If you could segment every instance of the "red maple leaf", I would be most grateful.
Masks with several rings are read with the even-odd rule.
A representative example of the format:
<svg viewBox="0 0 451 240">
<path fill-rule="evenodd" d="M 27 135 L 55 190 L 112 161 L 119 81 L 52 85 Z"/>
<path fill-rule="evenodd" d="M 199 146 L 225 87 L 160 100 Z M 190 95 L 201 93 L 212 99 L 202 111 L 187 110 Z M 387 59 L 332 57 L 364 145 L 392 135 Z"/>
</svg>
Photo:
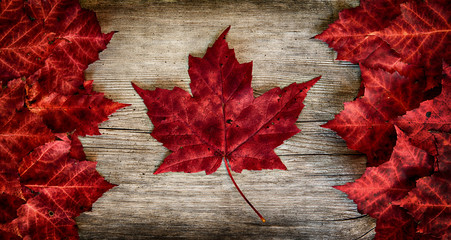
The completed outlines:
<svg viewBox="0 0 451 240">
<path fill-rule="evenodd" d="M 86 69 L 88 65 L 98 59 L 98 53 L 104 49 L 114 33 L 102 34 L 94 12 L 82 8 L 77 0 L 28 1 L 20 0 L 3 1 L 0 6 L 0 52 L 0 80 L 5 82 L 13 78 L 30 75 L 42 68 L 44 72 L 49 72 L 56 76 L 51 80 L 46 80 L 46 85 L 50 88 L 57 88 L 63 93 L 74 93 L 79 85 L 83 83 L 84 78 L 82 71 Z M 68 73 L 66 69 L 72 69 Z"/>
<path fill-rule="evenodd" d="M 223 160 L 231 177 L 229 165 L 233 171 L 240 172 L 244 169 L 251 170 L 274 169 L 287 169 L 273 149 L 300 131 L 295 124 L 301 111 L 304 106 L 303 101 L 309 89 L 318 81 L 319 77 L 305 83 L 300 84 L 294 83 L 284 89 L 276 88 L 268 91 L 258 98 L 254 98 L 251 86 L 252 72 L 252 63 L 238 63 L 233 49 L 229 49 L 225 38 L 230 26 L 219 37 L 203 58 L 189 57 L 189 73 L 191 80 L 190 86 L 193 97 L 188 92 L 176 87 L 172 90 L 158 89 L 151 91 L 142 89 L 133 84 L 136 91 L 143 99 L 148 109 L 148 115 L 154 125 L 154 129 L 151 135 L 173 152 L 164 161 L 155 173 L 174 172 L 194 172 L 205 171 L 207 175 L 215 172 Z"/>
<path fill-rule="evenodd" d="M 47 238 L 52 239 L 60 239 L 66 237 L 77 237 L 78 233 L 74 219 L 82 212 L 91 209 L 92 203 L 96 201 L 103 193 L 113 187 L 114 185 L 108 183 L 99 175 L 95 169 L 96 163 L 88 161 L 81 161 L 73 159 L 69 157 L 72 144 L 70 138 L 66 138 L 48 143 L 35 149 L 31 154 L 24 158 L 19 168 L 19 173 L 22 185 L 40 194 L 28 200 L 26 204 L 22 205 L 17 211 L 18 217 L 9 224 L 12 232 L 18 232 L 21 237 L 29 236 L 33 239 Z"/>
<path fill-rule="evenodd" d="M 25 93 L 25 84 L 19 79 L 9 82 L 8 87 L 1 92 L 0 101 L 0 109 L 3 109 L 0 112 L 0 159 L 2 160 L 0 163 L 1 168 L 0 172 L 10 169 L 16 169 L 19 160 L 36 147 L 54 139 L 53 135 L 50 130 L 43 122 L 41 118 L 32 113 L 28 109 L 24 108 L 23 109 Z"/>
<path fill-rule="evenodd" d="M 411 240 L 418 239 L 415 233 L 416 229 L 416 224 L 414 220 L 405 210 L 400 207 L 395 205 L 391 205 L 385 209 L 385 211 L 380 214 L 376 222 L 376 232 L 375 239 L 390 240 Z"/>
<path fill-rule="evenodd" d="M 334 119 L 323 125 L 323 127 L 332 129 L 338 133 L 341 137 L 347 141 L 349 148 L 365 153 L 368 157 L 368 166 L 376 166 L 388 160 L 396 140 L 396 135 L 394 125 L 389 121 L 418 106 L 420 102 L 423 88 L 420 84 L 414 84 L 407 78 L 400 75 L 396 72 L 390 73 L 380 70 L 371 69 L 361 66 L 362 77 L 365 88 L 364 96 L 354 101 L 346 103 L 343 111 L 337 115 Z"/>
<path fill-rule="evenodd" d="M 418 223 L 417 232 L 424 234 L 429 234 L 433 236 L 440 236 L 446 239 L 446 236 L 451 236 L 451 199 L 450 195 L 451 191 L 451 181 L 449 175 L 444 175 L 437 173 L 429 177 L 425 177 L 418 180 L 416 184 L 416 188 L 411 191 L 406 198 L 400 200 L 395 202 L 394 203 L 408 210 L 408 211 L 415 219 Z"/>
<path fill-rule="evenodd" d="M 386 28 L 374 34 L 389 44 L 401 57 L 405 61 L 417 65 L 425 66 L 426 74 L 431 77 L 436 79 L 435 85 L 439 85 L 441 79 L 434 77 L 441 74 L 442 68 L 442 60 L 450 64 L 451 58 L 451 51 L 449 47 L 451 43 L 451 13 L 449 1 L 445 0 L 432 0 L 434 1 L 417 2 L 413 1 L 400 5 L 402 14 Z"/>
<path fill-rule="evenodd" d="M 424 68 L 413 64 L 409 64 L 403 61 L 403 60 L 396 51 L 395 51 L 386 43 L 384 43 L 361 62 L 363 66 L 374 69 L 382 69 L 391 73 L 398 72 L 399 74 L 408 78 L 413 82 L 413 80 L 418 81 L 422 84 L 426 84 L 424 77 Z M 364 79 L 361 80 L 364 81 Z"/>
<path fill-rule="evenodd" d="M 342 186 L 334 187 L 348 194 L 348 197 L 356 203 L 360 212 L 371 216 L 378 219 L 377 224 L 376 231 L 380 239 L 404 239 L 404 232 L 410 233 L 407 229 L 415 229 L 413 220 L 397 206 L 392 204 L 393 201 L 398 200 L 407 195 L 409 191 L 415 187 L 413 180 L 428 175 L 432 172 L 433 166 L 433 158 L 426 153 L 425 151 L 410 144 L 407 136 L 401 131 L 397 129 L 398 138 L 392 154 L 390 160 L 376 167 L 368 167 L 361 178 L 352 183 L 348 183 Z M 399 224 L 392 224 L 397 221 Z"/>
<path fill-rule="evenodd" d="M 407 0 L 361 0 L 360 6 L 350 9 L 345 9 L 339 13 L 339 19 L 331 25 L 322 33 L 314 37 L 325 42 L 338 53 L 337 60 L 345 60 L 354 63 L 358 63 L 367 58 L 375 50 L 384 45 L 384 41 L 377 36 L 372 34 L 387 27 L 391 22 L 395 18 L 401 14 L 399 4 Z"/>
<path fill-rule="evenodd" d="M 86 81 L 83 72 L 89 64 L 98 59 L 98 53 L 104 49 L 114 33 L 102 34 L 94 12 L 81 8 L 77 0 L 52 0 L 48 1 L 32 0 L 0 1 L 0 80 L 3 84 L 0 95 L 0 239 L 79 239 L 74 219 L 82 212 L 90 210 L 92 203 L 113 186 L 105 181 L 95 170 L 96 163 L 87 161 L 80 141 L 77 136 L 99 134 L 98 124 L 108 119 L 108 115 L 127 105 L 114 102 L 92 90 L 92 81 Z"/>
<path fill-rule="evenodd" d="M 116 103 L 109 99 L 105 98 L 103 93 L 98 93 L 92 90 L 92 81 L 85 81 L 76 95 L 66 95 L 56 92 L 46 92 L 37 81 L 30 80 L 32 87 L 27 89 L 28 97 L 26 103 L 28 108 L 31 112 L 41 116 L 46 125 L 55 132 L 72 132 L 74 129 L 76 134 L 80 136 L 91 135 L 99 135 L 98 124 L 107 120 L 109 115 L 113 113 L 118 109 L 125 107 L 127 104 Z"/>
<path fill-rule="evenodd" d="M 349 198 L 354 200 L 358 206 L 359 211 L 363 213 L 368 214 L 373 217 L 377 218 L 391 207 L 391 202 L 403 198 L 414 186 L 414 182 L 411 181 L 412 178 L 417 178 L 429 175 L 433 168 L 433 159 L 425 151 L 410 144 L 408 138 L 403 132 L 397 129 L 398 139 L 391 156 L 390 160 L 376 167 L 368 167 L 362 177 L 353 183 L 348 183 L 342 186 L 337 186 L 336 188 L 348 194 Z"/>
<path fill-rule="evenodd" d="M 436 148 L 434 142 L 436 141 L 431 131 L 437 131 L 451 133 L 451 107 L 450 103 L 451 95 L 451 82 L 445 79 L 442 83 L 442 93 L 434 99 L 422 102 L 418 108 L 408 112 L 403 116 L 394 121 L 396 125 L 408 134 L 413 144 L 426 150 L 431 154 L 435 156 Z"/>
</svg>

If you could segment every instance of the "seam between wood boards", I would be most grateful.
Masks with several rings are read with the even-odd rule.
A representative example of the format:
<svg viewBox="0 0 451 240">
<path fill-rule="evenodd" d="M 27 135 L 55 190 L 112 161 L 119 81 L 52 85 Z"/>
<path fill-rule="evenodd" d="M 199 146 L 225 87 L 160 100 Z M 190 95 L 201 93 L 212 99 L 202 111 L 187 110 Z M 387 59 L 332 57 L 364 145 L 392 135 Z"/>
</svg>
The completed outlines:
<svg viewBox="0 0 451 240">
<path fill-rule="evenodd" d="M 99 127 L 99 129 L 110 130 L 116 130 L 133 131 L 147 133 L 152 133 L 143 129 L 124 128 L 106 127 Z M 296 121 L 297 125 L 299 123 L 321 123 L 329 121 L 330 120 L 307 120 L 305 121 Z"/>
</svg>

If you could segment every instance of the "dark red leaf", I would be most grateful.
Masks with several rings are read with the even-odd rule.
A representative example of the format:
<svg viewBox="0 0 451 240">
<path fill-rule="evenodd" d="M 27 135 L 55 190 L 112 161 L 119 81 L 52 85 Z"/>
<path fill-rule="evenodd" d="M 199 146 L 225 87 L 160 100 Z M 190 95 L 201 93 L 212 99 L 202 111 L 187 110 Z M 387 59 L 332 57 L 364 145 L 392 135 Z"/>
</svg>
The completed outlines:
<svg viewBox="0 0 451 240">
<path fill-rule="evenodd" d="M 77 0 L 60 0 L 44 1 L 35 0 L 31 1 L 10 1 L 1 5 L 0 16 L 4 15 L 8 17 L 0 18 L 0 50 L 2 54 L 0 58 L 0 80 L 5 81 L 23 76 L 29 76 L 44 66 L 45 71 L 57 77 L 47 81 L 47 87 L 64 94 L 72 94 L 83 82 L 82 72 L 91 63 L 98 59 L 98 53 L 105 49 L 113 33 L 105 34 L 101 33 L 95 14 L 91 11 L 81 8 Z M 68 82 L 65 78 L 75 75 L 81 80 L 75 80 L 70 77 Z M 70 74 L 63 69 L 71 69 Z"/>
<path fill-rule="evenodd" d="M 399 54 L 392 49 L 390 47 L 386 42 L 368 56 L 362 63 L 366 67 L 377 69 L 383 69 L 391 73 L 395 72 L 395 71 L 408 78 L 412 81 L 423 81 L 424 73 L 424 69 L 421 67 L 413 64 L 409 64 L 405 62 L 400 58 Z"/>
<path fill-rule="evenodd" d="M 0 227 L 0 238 L 4 240 L 20 240 L 21 238 L 14 234 L 9 232 L 2 231 Z"/>
<path fill-rule="evenodd" d="M 27 107 L 31 112 L 41 116 L 46 125 L 55 132 L 72 132 L 74 129 L 76 134 L 81 136 L 90 135 L 99 135 L 98 124 L 107 120 L 109 116 L 117 110 L 129 105 L 113 102 L 112 100 L 105 98 L 103 93 L 99 93 L 92 91 L 92 81 L 88 81 L 84 83 L 86 89 L 81 91 L 76 95 L 63 95 L 55 92 L 47 93 L 43 92 L 42 89 L 35 87 L 28 91 L 28 94 L 36 97 L 27 101 Z M 34 93 L 37 89 L 39 93 Z"/>
<path fill-rule="evenodd" d="M 18 173 L 10 170 L 11 169 L 2 169 L 2 171 L 0 171 L 0 194 L 5 194 L 16 197 L 16 198 L 20 198 L 24 199 L 24 197 L 22 191 L 22 187 L 20 183 L 20 181 Z"/>
<path fill-rule="evenodd" d="M 13 195 L 11 195 L 7 193 L 4 193 L 0 194 L 0 225 L 3 224 L 11 222 L 11 221 L 17 217 L 17 209 L 23 204 L 24 204 L 25 200 Z"/>
<path fill-rule="evenodd" d="M 400 117 L 394 121 L 396 125 L 409 135 L 411 141 L 414 145 L 426 150 L 431 154 L 435 155 L 436 148 L 434 142 L 434 137 L 430 131 L 432 130 L 437 131 L 451 133 L 451 108 L 450 104 L 451 94 L 451 82 L 444 80 L 442 83 L 442 93 L 434 99 L 422 102 L 418 108 L 407 112 L 404 116 Z"/>
<path fill-rule="evenodd" d="M 376 223 L 376 233 L 375 240 L 409 240 L 418 239 L 415 233 L 416 229 L 416 224 L 414 220 L 411 216 L 407 214 L 405 210 L 398 206 L 394 205 L 389 205 L 379 216 Z"/>
<path fill-rule="evenodd" d="M 395 72 L 389 73 L 382 70 L 377 70 L 371 69 L 361 66 L 362 77 L 365 88 L 364 96 L 354 101 L 346 103 L 343 111 L 337 115 L 334 119 L 323 125 L 323 127 L 332 129 L 338 133 L 347 143 L 349 148 L 365 153 L 368 157 L 368 165 L 372 166 L 376 166 L 388 160 L 396 140 L 396 133 L 391 120 L 418 106 L 422 98 L 422 88 L 421 84 L 415 84 L 409 79 L 402 76 Z"/>
<path fill-rule="evenodd" d="M 445 0 L 434 0 L 432 1 L 418 2 L 412 1 L 401 5 L 401 10 L 402 14 L 385 29 L 375 34 L 377 36 L 381 38 L 389 44 L 391 48 L 398 52 L 404 61 L 418 65 L 425 66 L 427 70 L 426 73 L 430 75 L 440 75 L 442 68 L 442 59 L 449 64 L 451 59 L 451 49 L 448 47 L 451 43 L 451 24 L 451 13 L 449 1 Z M 440 83 L 436 82 L 437 86 Z"/>
<path fill-rule="evenodd" d="M 0 164 L 3 168 L 12 169 L 17 167 L 18 161 L 36 147 L 54 139 L 54 137 L 52 133 L 42 121 L 40 117 L 33 114 L 25 109 L 20 112 L 13 112 L 6 115 L 0 112 L 0 159 L 2 159 Z"/>
<path fill-rule="evenodd" d="M 348 183 L 342 186 L 337 186 L 336 188 L 348 194 L 348 197 L 353 200 L 357 204 L 359 212 L 369 215 L 377 219 L 376 232 L 376 239 L 415 239 L 415 224 L 412 218 L 402 209 L 399 206 L 393 205 L 393 202 L 404 197 L 415 187 L 414 180 L 430 174 L 433 170 L 433 159 L 422 149 L 412 146 L 409 141 L 407 136 L 397 128 L 398 139 L 391 156 L 390 160 L 377 167 L 368 167 L 362 177 L 353 183 Z"/>
<path fill-rule="evenodd" d="M 407 0 L 361 0 L 361 6 L 351 9 L 345 9 L 339 13 L 339 19 L 332 24 L 322 33 L 314 37 L 325 42 L 338 53 L 337 60 L 345 60 L 354 63 L 358 63 L 365 59 L 374 51 L 384 44 L 384 41 L 375 35 L 374 33 L 387 27 L 391 22 L 395 18 L 401 13 L 399 4 Z"/>
<path fill-rule="evenodd" d="M 69 155 L 70 158 L 82 161 L 86 159 L 86 156 L 84 150 L 83 152 L 83 147 L 81 142 L 78 137 L 77 134 L 73 134 L 71 137 L 71 149 Z M 62 139 L 64 139 L 63 137 Z"/>
<path fill-rule="evenodd" d="M 390 48 L 390 47 L 386 42 L 376 50 L 365 59 L 362 63 L 365 67 L 376 69 L 383 69 L 389 72 L 393 73 L 395 71 L 408 78 L 415 84 L 420 84 L 427 91 L 423 95 L 424 100 L 428 100 L 434 97 L 439 93 L 437 85 L 437 80 L 438 76 L 431 76 L 427 77 L 425 74 L 425 70 L 428 71 L 426 67 L 407 63 L 401 58 L 397 52 Z"/>
<path fill-rule="evenodd" d="M 245 197 L 232 177 L 230 168 L 237 173 L 243 170 L 281 169 L 285 171 L 286 167 L 275 153 L 273 149 L 300 131 L 296 126 L 296 122 L 300 113 L 304 106 L 303 101 L 309 89 L 318 81 L 320 77 L 301 84 L 294 83 L 284 89 L 276 88 L 270 90 L 259 97 L 254 98 L 251 85 L 252 75 L 252 63 L 240 64 L 237 60 L 233 49 L 229 49 L 228 45 L 225 39 L 230 27 L 221 34 L 212 47 L 208 49 L 203 58 L 189 57 L 189 73 L 191 80 L 190 86 L 193 96 L 188 92 L 176 87 L 172 91 L 158 88 L 152 91 L 142 89 L 132 83 L 133 87 L 142 98 L 149 111 L 147 113 L 154 126 L 151 135 L 160 142 L 172 152 L 164 161 L 154 174 L 169 172 L 196 172 L 205 171 L 207 175 L 215 172 L 223 160 L 230 178 L 241 195 L 264 223 L 266 221 Z"/>
<path fill-rule="evenodd" d="M 435 143 L 437 155 L 436 156 L 436 171 L 440 173 L 445 176 L 447 175 L 450 176 L 451 174 L 451 134 L 441 133 L 434 133 Z"/>
<path fill-rule="evenodd" d="M 8 20 L 18 18 L 22 17 L 21 16 L 17 14 L 17 10 L 23 7 L 23 0 L 11 0 L 9 1 L 0 1 L 0 20 Z"/>
<path fill-rule="evenodd" d="M 0 113 L 1 114 L 7 114 L 8 112 L 12 112 L 18 110 L 20 110 L 24 105 L 25 88 L 23 87 L 25 86 L 24 82 L 19 79 L 15 79 L 15 80 L 9 82 L 6 88 L 3 88 L 0 92 L 0 109 L 1 107 L 3 113 Z"/>
<path fill-rule="evenodd" d="M 153 91 L 143 90 L 133 84 L 134 88 L 143 99 L 149 110 L 148 114 L 154 125 L 152 136 L 173 152 L 164 161 L 155 174 L 167 172 L 195 172 L 204 171 L 208 174 L 215 172 L 220 165 L 223 158 L 228 159 L 233 171 L 240 172 L 244 169 L 250 170 L 273 169 L 287 169 L 278 156 L 274 153 L 273 149 L 298 132 L 295 122 L 304 106 L 302 102 L 306 96 L 307 92 L 319 78 L 300 84 L 294 83 L 284 89 L 274 88 L 257 98 L 253 98 L 253 90 L 251 86 L 251 79 L 252 63 L 239 64 L 232 49 L 228 48 L 225 37 L 229 29 L 226 29 L 203 58 L 189 57 L 189 73 L 191 80 L 191 89 L 193 97 L 187 92 L 177 87 L 172 90 L 157 89 Z"/>
<path fill-rule="evenodd" d="M 398 137 L 396 145 L 389 161 L 377 167 L 368 167 L 361 178 L 352 183 L 348 183 L 342 186 L 337 186 L 336 188 L 348 194 L 349 198 L 354 200 L 357 205 L 360 212 L 367 214 L 373 217 L 378 218 L 389 210 L 391 210 L 391 203 L 396 200 L 403 198 L 411 189 L 415 187 L 413 179 L 429 175 L 433 168 L 433 160 L 425 151 L 411 145 L 406 135 L 397 129 Z"/>
</svg>

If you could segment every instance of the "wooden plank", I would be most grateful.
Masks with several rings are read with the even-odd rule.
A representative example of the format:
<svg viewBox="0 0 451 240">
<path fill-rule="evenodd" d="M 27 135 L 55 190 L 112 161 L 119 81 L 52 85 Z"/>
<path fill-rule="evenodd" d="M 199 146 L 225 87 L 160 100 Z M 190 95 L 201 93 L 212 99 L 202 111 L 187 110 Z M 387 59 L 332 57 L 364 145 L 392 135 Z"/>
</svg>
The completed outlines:
<svg viewBox="0 0 451 240">
<path fill-rule="evenodd" d="M 87 78 L 94 80 L 96 89 L 116 101 L 133 104 L 112 115 L 109 120 L 101 125 L 102 135 L 82 138 L 88 158 L 98 162 L 98 170 L 108 181 L 119 185 L 107 193 L 93 205 L 93 211 L 84 213 L 77 218 L 81 239 L 157 239 L 166 238 L 201 239 L 371 239 L 374 235 L 375 220 L 357 213 L 355 204 L 332 186 L 355 180 L 364 172 L 366 159 L 363 155 L 348 149 L 344 141 L 331 131 L 320 127 L 343 108 L 343 102 L 352 100 L 359 87 L 359 70 L 357 66 L 333 60 L 336 54 L 327 45 L 311 38 L 323 30 L 336 19 L 339 10 L 359 5 L 357 0 L 251 1 L 146 1 L 82 0 L 82 5 L 97 12 L 103 32 L 118 31 L 105 51 L 100 54 L 100 60 L 90 66 L 86 72 Z M 145 89 L 180 87 L 189 91 L 189 78 L 187 72 L 188 54 L 200 57 L 228 25 L 232 26 L 227 39 L 240 62 L 253 61 L 253 85 L 256 97 L 273 87 L 282 87 L 294 82 L 303 82 L 322 74 L 322 79 L 311 89 L 305 101 L 306 106 L 297 123 L 302 131 L 275 150 L 289 171 L 247 171 L 233 175 L 243 191 L 269 222 L 262 224 L 236 191 L 223 166 L 217 172 L 207 176 L 203 173 L 189 174 L 180 173 L 152 174 L 170 152 L 149 135 L 153 128 L 147 116 L 145 106 L 129 84 L 133 81 Z"/>
</svg>

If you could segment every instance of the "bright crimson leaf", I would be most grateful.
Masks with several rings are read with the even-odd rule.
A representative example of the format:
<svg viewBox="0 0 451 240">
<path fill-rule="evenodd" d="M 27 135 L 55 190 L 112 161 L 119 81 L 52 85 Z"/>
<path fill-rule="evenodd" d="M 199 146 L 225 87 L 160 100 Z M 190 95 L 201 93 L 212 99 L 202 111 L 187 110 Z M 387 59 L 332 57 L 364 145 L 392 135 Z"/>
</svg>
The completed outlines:
<svg viewBox="0 0 451 240">
<path fill-rule="evenodd" d="M 386 211 L 391 209 L 391 203 L 396 200 L 400 199 L 406 195 L 415 186 L 411 179 L 426 176 L 432 171 L 433 161 L 431 157 L 423 150 L 411 145 L 406 135 L 397 129 L 398 139 L 391 156 L 390 160 L 376 167 L 368 167 L 361 178 L 352 183 L 348 183 L 342 186 L 337 186 L 336 188 L 348 194 L 349 198 L 354 200 L 357 205 L 360 212 L 367 214 L 378 219 Z"/>
<path fill-rule="evenodd" d="M 9 225 L 11 232 L 17 233 L 24 238 L 28 236 L 34 239 L 60 239 L 66 237 L 78 237 L 77 229 L 74 218 L 82 212 L 91 209 L 92 204 L 105 192 L 114 186 L 106 182 L 98 173 L 95 169 L 96 163 L 87 161 L 80 161 L 70 158 L 70 152 L 73 145 L 68 137 L 51 142 L 37 148 L 29 155 L 24 158 L 19 169 L 19 173 L 22 185 L 40 194 L 28 200 L 26 204 L 21 206 L 18 210 L 18 218 L 14 219 Z"/>
<path fill-rule="evenodd" d="M 31 113 L 25 107 L 23 109 L 25 93 L 25 84 L 19 79 L 9 82 L 8 87 L 0 92 L 0 116 L 0 160 L 0 172 L 4 172 L 16 168 L 19 160 L 34 148 L 54 139 L 53 135 L 39 117 Z"/>
<path fill-rule="evenodd" d="M 382 70 L 377 70 L 371 69 L 361 66 L 362 77 L 365 88 L 364 96 L 354 101 L 346 103 L 343 111 L 337 115 L 334 119 L 323 125 L 323 127 L 332 129 L 338 133 L 347 143 L 349 148 L 365 153 L 368 157 L 368 165 L 372 166 L 376 166 L 388 160 L 396 140 L 396 135 L 394 125 L 389 121 L 418 106 L 422 98 L 422 88 L 421 84 L 415 84 L 409 79 L 402 76 L 397 73 L 389 73 Z"/>
<path fill-rule="evenodd" d="M 31 151 L 33 148 L 51 140 L 53 136 L 50 131 L 42 122 L 40 118 L 34 115 L 25 109 L 22 109 L 22 112 L 16 112 L 6 115 L 1 114 L 0 123 L 1 126 L 0 131 L 0 144 L 1 142 L 0 156 L 4 159 L 16 160 Z"/>
<path fill-rule="evenodd" d="M 54 169 L 59 169 L 60 165 L 66 165 L 71 147 L 71 142 L 68 138 L 63 141 L 59 140 L 50 142 L 37 148 L 27 156 L 23 158 L 19 167 L 19 173 L 22 184 L 28 181 L 33 180 L 35 176 L 39 176 L 38 180 L 43 180 L 50 179 L 53 172 L 58 172 Z"/>
<path fill-rule="evenodd" d="M 23 108 L 25 92 L 24 82 L 19 79 L 8 82 L 7 87 L 0 92 L 0 118 L 0 177 L 0 194 L 4 193 L 18 197 L 23 197 L 20 183 L 17 174 L 17 167 L 20 159 L 33 149 L 33 148 L 53 139 L 54 138 L 50 131 L 44 124 L 40 118 L 33 115 L 28 110 Z"/>
<path fill-rule="evenodd" d="M 49 41 L 54 41 L 56 33 L 44 31 L 43 21 L 32 21 L 23 11 L 23 6 L 20 5 L 14 9 L 3 9 L 3 7 L 8 8 L 9 3 L 14 4 L 20 1 L 5 1 L 1 6 L 0 12 L 10 17 L 0 17 L 0 50 L 2 54 L 0 56 L 0 80 L 4 82 L 8 80 L 33 73 L 38 69 L 43 66 L 45 60 L 50 54 L 55 45 L 49 44 Z"/>
<path fill-rule="evenodd" d="M 274 169 L 287 169 L 273 149 L 300 131 L 295 124 L 301 111 L 304 106 L 303 101 L 309 89 L 318 81 L 319 77 L 305 83 L 300 84 L 294 83 L 284 89 L 276 88 L 270 90 L 258 98 L 254 98 L 251 86 L 252 72 L 252 63 L 239 64 L 232 49 L 229 49 L 225 37 L 230 28 L 227 28 L 207 52 L 203 58 L 189 57 L 189 73 L 191 80 L 191 86 L 192 97 L 188 92 L 176 87 L 172 90 L 157 89 L 153 91 L 143 90 L 133 84 L 136 91 L 143 99 L 148 109 L 148 114 L 154 126 L 152 136 L 159 141 L 172 152 L 154 174 L 169 172 L 194 172 L 205 171 L 207 175 L 215 172 L 224 158 L 226 168 L 230 164 L 232 170 L 239 173 L 244 169 L 251 170 Z"/>
<path fill-rule="evenodd" d="M 451 235 L 451 186 L 451 181 L 448 175 L 442 175 L 437 173 L 429 177 L 422 178 L 417 181 L 416 188 L 411 191 L 406 198 L 405 198 L 394 203 L 408 210 L 409 213 L 419 222 L 418 225 L 417 232 L 425 234 L 430 234 L 434 236 Z"/>
<path fill-rule="evenodd" d="M 398 138 L 392 154 L 390 160 L 376 167 L 368 167 L 362 177 L 353 183 L 348 183 L 344 185 L 334 187 L 344 192 L 357 204 L 359 212 L 370 215 L 372 217 L 377 218 L 376 233 L 376 239 L 414 239 L 416 225 L 411 217 L 402 209 L 398 206 L 391 204 L 395 201 L 401 199 L 408 194 L 409 191 L 415 187 L 413 180 L 428 175 L 433 171 L 433 158 L 427 154 L 424 150 L 411 145 L 406 135 L 401 130 L 397 129 Z"/>
</svg>

